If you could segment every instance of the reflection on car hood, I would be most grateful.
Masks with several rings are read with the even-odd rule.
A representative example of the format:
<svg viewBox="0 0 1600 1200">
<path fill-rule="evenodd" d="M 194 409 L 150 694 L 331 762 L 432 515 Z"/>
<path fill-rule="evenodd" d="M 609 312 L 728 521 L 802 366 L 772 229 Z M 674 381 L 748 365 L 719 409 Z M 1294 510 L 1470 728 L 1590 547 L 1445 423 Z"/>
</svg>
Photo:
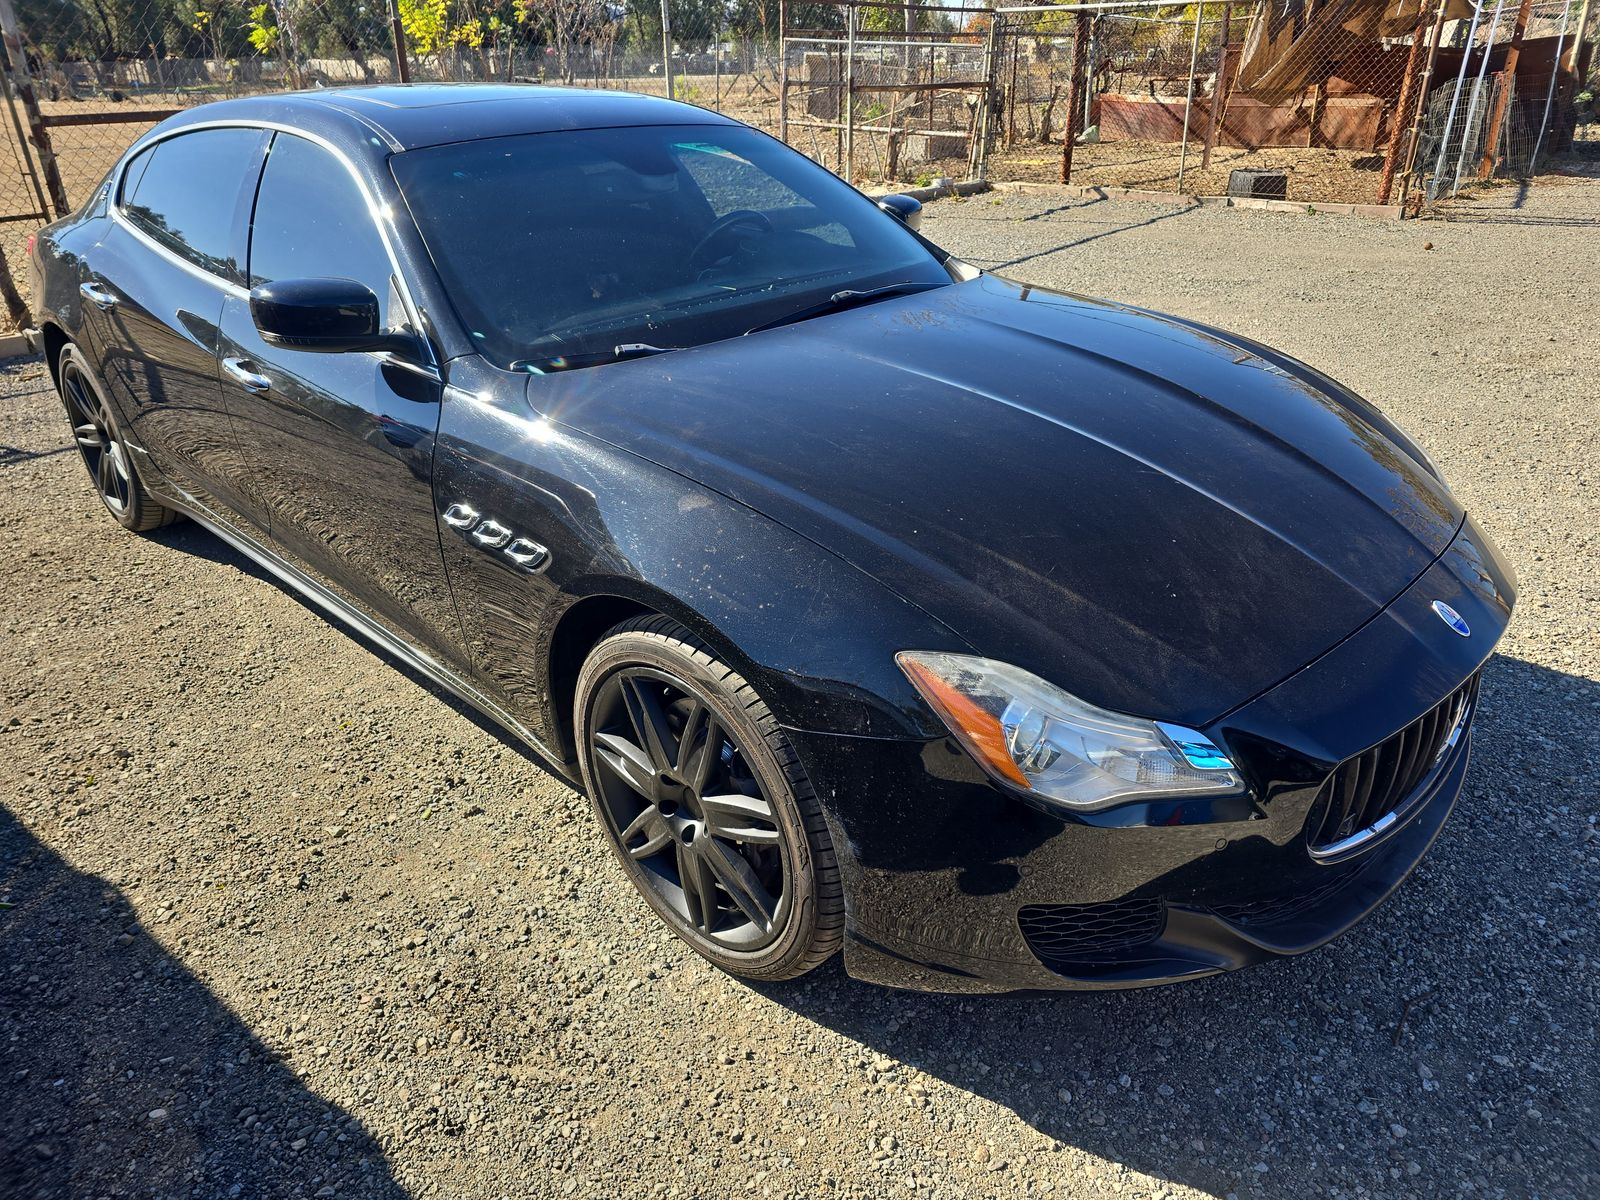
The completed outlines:
<svg viewBox="0 0 1600 1200">
<path fill-rule="evenodd" d="M 950 626 L 982 654 L 1014 662 L 1105 708 L 1201 724 L 1263 691 L 1354 631 L 1412 583 L 1448 545 L 1463 516 L 1451 496 L 1377 411 L 1310 369 L 1246 341 L 1155 314 L 985 278 L 751 336 L 636 362 L 530 380 L 529 401 L 545 415 L 711 486 L 832 549 Z"/>
</svg>

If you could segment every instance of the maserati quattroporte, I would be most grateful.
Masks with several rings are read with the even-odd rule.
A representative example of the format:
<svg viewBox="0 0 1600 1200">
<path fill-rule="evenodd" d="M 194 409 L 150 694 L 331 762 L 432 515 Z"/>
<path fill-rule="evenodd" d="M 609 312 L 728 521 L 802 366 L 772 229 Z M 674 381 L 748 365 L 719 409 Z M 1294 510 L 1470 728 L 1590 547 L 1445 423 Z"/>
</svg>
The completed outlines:
<svg viewBox="0 0 1600 1200">
<path fill-rule="evenodd" d="M 526 86 L 342 88 L 209 104 L 163 122 L 133 145 L 80 211 L 40 232 L 31 251 L 44 353 L 91 481 L 111 516 L 135 532 L 191 517 L 408 664 L 485 712 L 591 798 L 601 839 L 657 916 L 716 965 L 754 980 L 795 977 L 843 949 L 849 973 L 891 985 L 965 991 L 1128 986 L 1204 976 L 1326 943 L 1396 888 L 1434 840 L 1462 789 L 1479 677 L 1514 604 L 1512 573 L 1418 447 L 1367 401 L 1273 349 L 1190 321 L 1026 285 L 973 269 L 922 237 L 916 200 L 867 197 L 773 138 L 714 113 L 657 98 Z"/>
</svg>

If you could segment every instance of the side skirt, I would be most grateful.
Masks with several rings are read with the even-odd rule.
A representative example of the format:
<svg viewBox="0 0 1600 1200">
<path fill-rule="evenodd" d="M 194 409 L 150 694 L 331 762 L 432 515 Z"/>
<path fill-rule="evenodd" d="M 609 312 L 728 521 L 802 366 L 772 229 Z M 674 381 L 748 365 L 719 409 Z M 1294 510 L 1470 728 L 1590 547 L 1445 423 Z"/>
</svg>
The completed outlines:
<svg viewBox="0 0 1600 1200">
<path fill-rule="evenodd" d="M 187 516 L 363 638 L 387 652 L 467 704 L 530 748 L 550 771 L 574 788 L 582 790 L 575 764 L 567 762 L 512 715 L 450 669 L 352 605 L 254 539 L 234 529 L 192 499 L 172 493 L 171 487 L 160 489 L 159 501 L 183 511 Z"/>
</svg>

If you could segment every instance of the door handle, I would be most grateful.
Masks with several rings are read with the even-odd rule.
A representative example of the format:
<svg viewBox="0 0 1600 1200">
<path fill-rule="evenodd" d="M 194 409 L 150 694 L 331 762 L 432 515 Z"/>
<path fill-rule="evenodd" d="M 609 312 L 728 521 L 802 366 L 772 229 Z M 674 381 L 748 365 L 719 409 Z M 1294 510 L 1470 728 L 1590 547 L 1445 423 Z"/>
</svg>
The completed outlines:
<svg viewBox="0 0 1600 1200">
<path fill-rule="evenodd" d="M 116 307 L 117 301 L 116 297 L 100 285 L 92 282 L 86 282 L 80 285 L 80 293 L 83 297 L 102 311 L 109 311 Z"/>
<path fill-rule="evenodd" d="M 246 390 L 256 394 L 268 391 L 272 385 L 269 378 L 251 369 L 252 364 L 247 359 L 231 357 L 222 359 L 222 364 L 227 373 Z"/>
</svg>

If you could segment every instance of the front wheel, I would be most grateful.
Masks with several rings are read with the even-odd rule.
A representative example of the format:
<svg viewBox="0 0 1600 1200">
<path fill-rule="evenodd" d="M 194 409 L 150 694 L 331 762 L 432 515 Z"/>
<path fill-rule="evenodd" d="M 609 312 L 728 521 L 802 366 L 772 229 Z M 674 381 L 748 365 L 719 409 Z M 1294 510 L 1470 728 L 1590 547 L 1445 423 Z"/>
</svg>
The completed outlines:
<svg viewBox="0 0 1600 1200">
<path fill-rule="evenodd" d="M 658 915 L 696 951 L 727 972 L 753 980 L 782 980 L 805 974 L 831 957 L 842 941 L 845 911 L 839 873 L 823 814 L 788 739 L 754 689 L 680 625 L 660 616 L 634 619 L 613 629 L 592 652 L 577 680 L 576 733 L 583 780 L 599 819 L 629 878 Z"/>
<path fill-rule="evenodd" d="M 137 532 L 147 532 L 174 522 L 180 514 L 155 501 L 144 488 L 118 426 L 110 404 L 81 351 L 69 344 L 62 351 L 58 369 L 58 390 L 66 410 L 77 448 L 103 505 L 124 528 Z"/>
</svg>

